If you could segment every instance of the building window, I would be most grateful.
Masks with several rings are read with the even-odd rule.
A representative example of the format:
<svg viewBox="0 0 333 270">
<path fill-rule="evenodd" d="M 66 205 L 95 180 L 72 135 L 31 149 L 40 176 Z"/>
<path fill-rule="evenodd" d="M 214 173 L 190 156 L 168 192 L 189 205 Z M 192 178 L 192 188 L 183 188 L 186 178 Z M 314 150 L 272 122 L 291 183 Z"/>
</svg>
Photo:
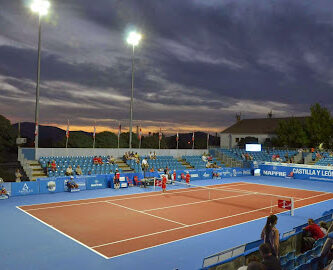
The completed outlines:
<svg viewBox="0 0 333 270">
<path fill-rule="evenodd" d="M 239 138 L 235 138 L 235 142 L 238 143 L 239 142 Z"/>
</svg>

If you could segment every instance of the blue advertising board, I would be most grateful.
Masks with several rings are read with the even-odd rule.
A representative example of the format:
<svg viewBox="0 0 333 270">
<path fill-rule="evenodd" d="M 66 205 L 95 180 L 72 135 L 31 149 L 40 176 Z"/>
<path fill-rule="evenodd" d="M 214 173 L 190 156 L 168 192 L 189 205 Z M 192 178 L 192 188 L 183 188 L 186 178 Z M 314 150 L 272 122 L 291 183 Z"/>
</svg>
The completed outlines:
<svg viewBox="0 0 333 270">
<path fill-rule="evenodd" d="M 86 188 L 87 190 L 96 189 L 102 189 L 107 187 L 107 181 L 105 177 L 105 175 L 97 175 L 95 176 L 90 176 L 86 178 Z"/>
<path fill-rule="evenodd" d="M 6 190 L 9 195 L 11 195 L 12 194 L 11 189 L 11 184 L 13 183 L 9 182 L 5 182 L 3 183 L 2 184 L 2 185 Z"/>
<path fill-rule="evenodd" d="M 33 182 L 17 182 L 11 183 L 11 196 L 17 196 L 30 195 L 39 194 L 39 182 L 37 181 Z"/>
<path fill-rule="evenodd" d="M 265 176 L 286 177 L 288 177 L 298 179 L 322 180 L 331 181 L 333 180 L 333 169 L 325 169 L 319 168 L 314 166 L 314 167 L 285 166 L 281 165 L 259 165 L 259 166 L 261 170 L 261 174 Z"/>
<path fill-rule="evenodd" d="M 39 180 L 39 193 L 49 193 L 64 192 L 64 180 L 60 179 L 47 179 Z"/>
</svg>

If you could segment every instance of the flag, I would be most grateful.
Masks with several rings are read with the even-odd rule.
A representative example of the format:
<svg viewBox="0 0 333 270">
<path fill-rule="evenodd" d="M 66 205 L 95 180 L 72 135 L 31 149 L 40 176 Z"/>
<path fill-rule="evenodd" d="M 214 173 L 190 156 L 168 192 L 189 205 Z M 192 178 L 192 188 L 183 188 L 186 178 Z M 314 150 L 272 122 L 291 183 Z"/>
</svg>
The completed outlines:
<svg viewBox="0 0 333 270">
<path fill-rule="evenodd" d="M 37 136 L 38 134 L 38 124 L 36 121 L 35 130 L 35 134 L 33 135 Z"/>
<path fill-rule="evenodd" d="M 192 141 L 193 143 L 195 138 L 194 135 L 195 137 L 194 133 L 194 131 L 192 137 Z"/>
<path fill-rule="evenodd" d="M 140 141 L 141 140 L 142 134 L 142 130 L 140 126 L 139 131 L 138 137 Z"/>
<path fill-rule="evenodd" d="M 119 124 L 118 133 L 118 137 L 120 137 L 121 131 L 121 124 Z"/>
<path fill-rule="evenodd" d="M 68 123 L 66 131 L 66 138 L 69 138 L 69 121 L 68 119 Z"/>
<path fill-rule="evenodd" d="M 162 138 L 162 134 L 161 129 L 160 127 L 159 135 L 159 139 L 161 142 Z"/>
<path fill-rule="evenodd" d="M 94 128 L 93 137 L 95 140 L 96 132 L 96 123 L 95 121 Z"/>
<path fill-rule="evenodd" d="M 177 131 L 176 139 L 177 143 L 179 140 L 179 135 Z"/>
</svg>

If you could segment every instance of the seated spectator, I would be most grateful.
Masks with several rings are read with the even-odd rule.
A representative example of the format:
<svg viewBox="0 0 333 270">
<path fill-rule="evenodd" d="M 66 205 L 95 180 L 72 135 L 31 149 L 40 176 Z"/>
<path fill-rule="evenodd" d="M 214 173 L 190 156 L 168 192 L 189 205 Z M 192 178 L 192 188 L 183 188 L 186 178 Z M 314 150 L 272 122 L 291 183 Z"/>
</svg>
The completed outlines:
<svg viewBox="0 0 333 270">
<path fill-rule="evenodd" d="M 326 222 L 322 221 L 320 221 L 319 224 L 320 228 L 325 235 L 327 234 L 328 230 L 328 226 Z"/>
<path fill-rule="evenodd" d="M 271 250 L 271 253 L 276 257 L 280 256 L 279 255 L 279 232 L 276 228 L 275 226 L 277 223 L 277 216 L 275 215 L 272 215 L 268 216 L 266 223 L 262 231 L 261 235 L 261 239 L 265 240 L 264 241 L 264 243 L 266 243 L 270 246 Z"/>
<path fill-rule="evenodd" d="M 21 178 L 22 176 L 19 169 L 17 169 L 15 173 L 16 180 L 14 181 L 18 182 L 21 182 Z"/>
<path fill-rule="evenodd" d="M 81 170 L 80 165 L 77 165 L 77 167 L 75 171 L 76 173 L 76 175 L 82 175 L 82 168 Z"/>
<path fill-rule="evenodd" d="M 102 157 L 100 156 L 96 159 L 98 160 L 98 164 L 101 164 L 99 165 L 103 164 Z"/>
<path fill-rule="evenodd" d="M 50 171 L 51 170 L 52 170 L 51 162 L 49 160 L 46 167 L 46 172 Z"/>
<path fill-rule="evenodd" d="M 210 163 L 211 162 L 213 158 L 212 156 L 208 156 L 207 159 Z"/>
<path fill-rule="evenodd" d="M 52 160 L 51 166 L 51 170 L 54 172 L 57 171 L 57 166 L 55 160 Z"/>
<path fill-rule="evenodd" d="M 324 237 L 325 235 L 320 228 L 314 221 L 313 219 L 308 219 L 308 226 L 303 229 L 306 230 L 310 232 L 312 238 L 314 238 L 314 240 L 317 240 Z"/>
<path fill-rule="evenodd" d="M 272 156 L 272 161 L 276 161 L 276 155 L 274 153 Z"/>
<path fill-rule="evenodd" d="M 250 160 L 253 161 L 254 157 L 253 159 L 253 155 L 249 155 Z"/>
<path fill-rule="evenodd" d="M 98 157 L 96 155 L 93 159 L 93 164 L 96 165 L 99 163 Z"/>
<path fill-rule="evenodd" d="M 150 170 L 150 172 L 154 172 L 154 168 L 152 167 Z"/>
<path fill-rule="evenodd" d="M 77 189 L 79 188 L 78 184 L 74 181 L 74 177 L 72 175 L 69 180 L 68 179 L 66 184 L 69 189 Z"/>
<path fill-rule="evenodd" d="M 202 161 L 207 162 L 207 158 L 204 154 L 202 157 Z"/>
<path fill-rule="evenodd" d="M 154 150 L 153 157 L 152 159 L 156 160 L 157 157 L 155 152 Z"/>
<path fill-rule="evenodd" d="M 264 243 L 260 245 L 259 250 L 260 253 L 263 259 L 262 263 L 265 267 L 263 268 L 266 270 L 282 270 L 278 257 L 272 254 L 272 250 L 269 244 L 268 243 Z"/>
<path fill-rule="evenodd" d="M 109 162 L 114 165 L 115 163 L 115 159 L 112 155 L 110 158 L 110 161 Z"/>
<path fill-rule="evenodd" d="M 265 268 L 264 264 L 263 264 L 259 262 L 250 262 L 248 265 L 247 270 L 266 270 L 269 268 Z"/>
<path fill-rule="evenodd" d="M 324 259 L 326 256 L 329 262 L 331 259 L 333 263 L 333 232 L 330 233 L 328 233 L 327 238 L 323 246 L 319 256 L 322 259 Z M 327 269 L 331 269 L 333 268 L 329 268 Z M 333 267 L 333 264 L 332 265 Z"/>
<path fill-rule="evenodd" d="M 2 178 L 0 178 L 0 196 L 7 196 L 8 197 L 9 196 L 7 191 L 4 187 L 3 184 L 4 182 Z"/>
<path fill-rule="evenodd" d="M 207 160 L 206 167 L 206 168 L 210 168 L 211 167 L 211 163 L 208 161 Z"/>
<path fill-rule="evenodd" d="M 69 176 L 74 174 L 73 171 L 72 167 L 70 164 L 66 170 L 65 175 Z"/>
</svg>

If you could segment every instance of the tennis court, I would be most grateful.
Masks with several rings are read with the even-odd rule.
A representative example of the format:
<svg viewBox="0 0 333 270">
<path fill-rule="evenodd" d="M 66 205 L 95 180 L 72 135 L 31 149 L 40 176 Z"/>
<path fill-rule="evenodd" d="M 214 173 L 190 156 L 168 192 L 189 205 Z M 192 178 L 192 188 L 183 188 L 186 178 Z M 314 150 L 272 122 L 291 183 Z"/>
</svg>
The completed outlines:
<svg viewBox="0 0 333 270">
<path fill-rule="evenodd" d="M 20 206 L 18 208 L 39 221 L 63 234 L 105 258 L 111 258 L 205 233 L 258 219 L 267 216 L 272 210 L 275 214 L 287 210 L 276 207 L 279 198 L 294 197 L 295 209 L 312 204 L 333 199 L 333 193 L 322 192 L 252 183 L 238 182 L 227 184 L 210 186 L 209 188 L 199 187 L 186 187 L 170 190 L 164 194 L 160 191 L 154 192 L 72 201 Z"/>
</svg>

